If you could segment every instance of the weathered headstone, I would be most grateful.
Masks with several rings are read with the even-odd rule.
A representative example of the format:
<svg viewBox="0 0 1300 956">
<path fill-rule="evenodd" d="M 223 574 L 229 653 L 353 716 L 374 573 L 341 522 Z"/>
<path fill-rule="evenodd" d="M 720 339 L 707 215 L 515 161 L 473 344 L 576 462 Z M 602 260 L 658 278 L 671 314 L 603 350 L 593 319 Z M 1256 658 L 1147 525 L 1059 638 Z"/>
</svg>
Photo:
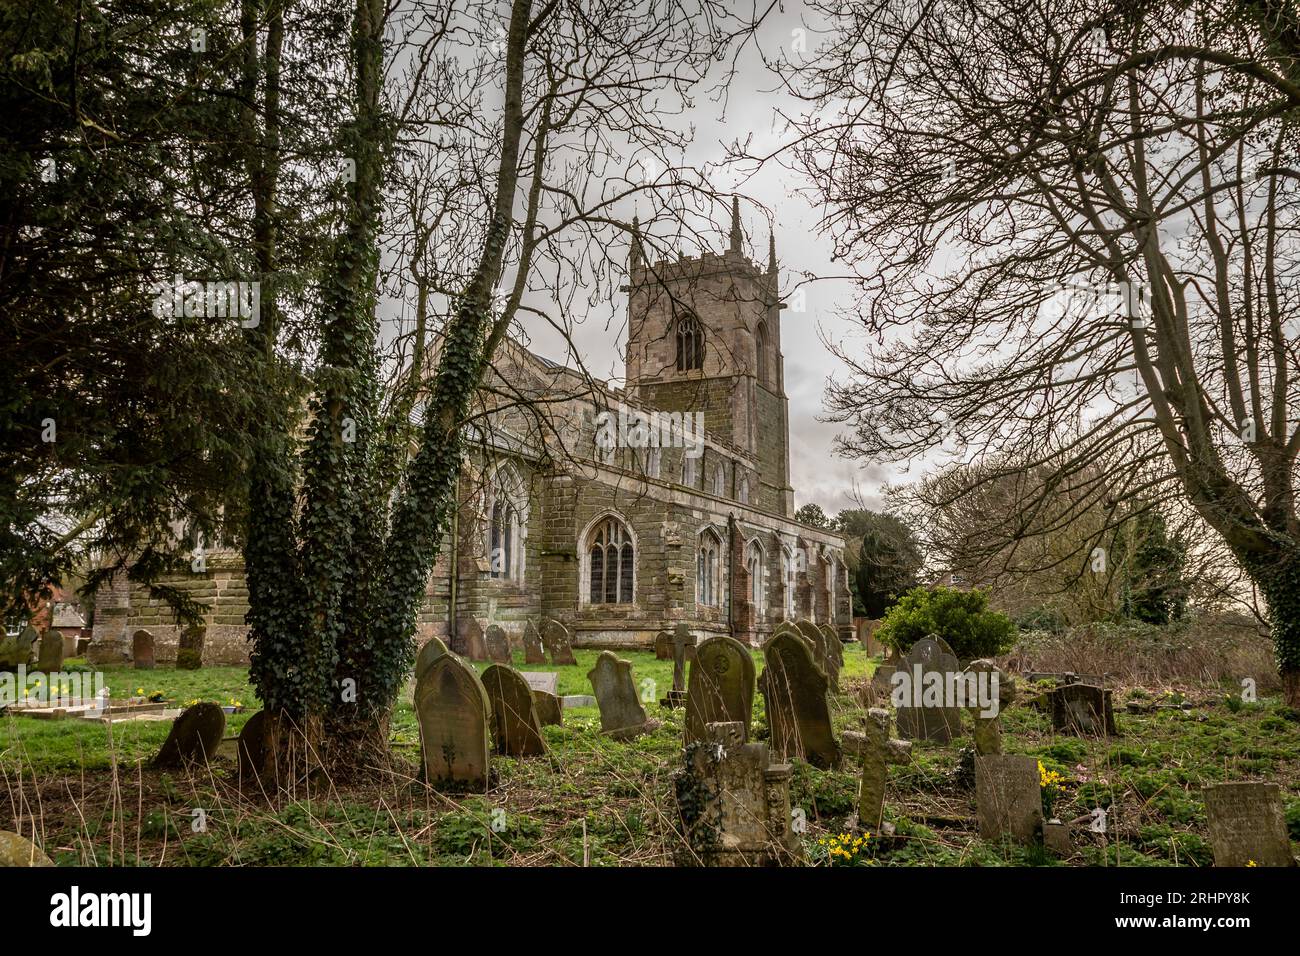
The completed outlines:
<svg viewBox="0 0 1300 956">
<path fill-rule="evenodd" d="M 77 635 L 73 634 L 65 634 L 63 637 L 63 654 L 64 660 L 78 656 L 78 645 L 79 639 Z"/>
<path fill-rule="evenodd" d="M 1278 784 L 1258 782 L 1232 782 L 1205 786 L 1203 792 L 1215 865 L 1222 867 L 1289 867 L 1297 865 L 1292 852 L 1283 805 L 1281 789 Z"/>
<path fill-rule="evenodd" d="M 747 648 L 739 640 L 723 635 L 709 638 L 695 647 L 694 659 L 690 666 L 685 719 L 685 743 L 703 739 L 706 726 L 713 723 L 740 723 L 744 731 L 744 740 L 749 741 L 756 680 L 754 662 Z"/>
<path fill-rule="evenodd" d="M 156 665 L 156 659 L 155 640 L 149 631 L 141 629 L 136 631 L 132 636 L 132 655 L 134 668 L 140 670 L 153 670 Z"/>
<path fill-rule="evenodd" d="M 572 652 L 571 641 L 568 629 L 560 622 L 555 620 L 549 620 L 544 627 L 542 637 L 543 643 L 550 656 L 552 665 L 558 666 L 565 665 L 575 665 L 577 661 Z"/>
<path fill-rule="evenodd" d="M 684 865 L 723 866 L 752 866 L 788 863 L 797 860 L 802 851 L 798 836 L 793 832 L 789 790 L 792 772 L 789 764 L 770 764 L 767 744 L 745 742 L 745 730 L 741 722 L 708 723 L 701 739 L 686 745 L 684 769 L 673 779 L 687 847 L 678 857 Z"/>
<path fill-rule="evenodd" d="M 896 708 L 896 719 L 900 736 L 906 739 L 932 740 L 945 743 L 961 733 L 960 710 L 948 695 L 961 671 L 957 658 L 941 639 L 930 637 L 915 642 L 891 679 L 891 693 Z"/>
<path fill-rule="evenodd" d="M 15 867 L 52 867 L 55 865 L 42 850 L 30 841 L 10 831 L 0 831 L 0 868 Z"/>
<path fill-rule="evenodd" d="M 980 659 L 972 662 L 966 669 L 966 673 L 975 677 L 977 681 L 967 681 L 967 686 L 976 685 L 981 675 L 991 697 L 994 678 L 997 684 L 996 699 L 990 700 L 988 711 L 977 701 L 967 697 L 967 709 L 972 716 L 974 727 L 973 735 L 978 755 L 993 755 L 1002 753 L 1000 716 L 1002 709 L 1014 701 L 1016 694 L 1014 680 L 998 668 L 990 659 Z"/>
<path fill-rule="evenodd" d="M 828 642 L 825 633 L 814 623 L 806 619 L 797 622 L 797 631 L 803 635 L 812 648 L 815 660 L 817 664 L 828 677 L 828 687 L 831 691 L 838 692 L 839 668 L 834 650 Z"/>
<path fill-rule="evenodd" d="M 509 639 L 505 632 L 499 625 L 493 624 L 488 627 L 485 636 L 486 648 L 488 656 L 494 663 L 507 664 L 511 663 L 511 653 Z"/>
<path fill-rule="evenodd" d="M 35 628 L 29 625 L 22 630 L 18 635 L 0 637 L 0 670 L 7 671 L 15 671 L 20 665 L 25 666 L 30 663 L 34 649 L 39 639 L 39 635 Z"/>
<path fill-rule="evenodd" d="M 484 671 L 481 679 L 491 707 L 491 724 L 494 752 L 508 756 L 521 757 L 542 755 L 546 748 L 541 733 L 541 726 L 532 690 L 519 672 L 504 664 L 493 664 Z"/>
<path fill-rule="evenodd" d="M 686 701 L 686 663 L 695 657 L 695 638 L 687 624 L 677 624 L 672 633 L 660 632 L 655 641 L 656 659 L 673 659 L 674 665 L 672 689 L 666 697 L 660 701 L 661 705 L 670 708 L 684 705 Z"/>
<path fill-rule="evenodd" d="M 526 623 L 523 635 L 523 641 L 526 664 L 541 664 L 546 663 L 546 656 L 541 636 L 532 620 Z"/>
<path fill-rule="evenodd" d="M 1080 683 L 1071 683 L 1055 688 L 1049 695 L 1054 732 L 1082 736 L 1116 736 L 1111 691 L 1095 685 Z"/>
<path fill-rule="evenodd" d="M 609 651 L 603 651 L 598 657 L 595 665 L 587 676 L 593 688 L 600 712 L 602 733 L 619 740 L 632 739 L 652 729 L 636 691 L 630 662 L 619 658 Z"/>
<path fill-rule="evenodd" d="M 179 640 L 176 667 L 182 670 L 201 670 L 206 636 L 206 627 L 199 625 L 190 625 L 182 630 Z"/>
<path fill-rule="evenodd" d="M 489 659 L 484 631 L 476 618 L 470 617 L 463 629 L 464 656 L 473 661 L 484 661 Z"/>
<path fill-rule="evenodd" d="M 40 639 L 37 669 L 48 674 L 62 670 L 64 656 L 64 639 L 60 633 L 52 629 L 47 629 Z"/>
<path fill-rule="evenodd" d="M 191 763 L 206 763 L 215 756 L 223 738 L 226 722 L 225 714 L 220 705 L 213 702 L 200 702 L 184 710 L 173 724 L 170 734 L 152 763 L 154 769 L 175 769 Z"/>
<path fill-rule="evenodd" d="M 806 641 L 785 630 L 772 636 L 763 647 L 765 667 L 759 682 L 764 698 L 773 751 L 781 761 L 799 757 L 822 769 L 837 768 L 842 754 L 833 736 L 827 696 L 827 677 L 815 661 Z"/>
<path fill-rule="evenodd" d="M 537 711 L 537 715 L 541 726 L 563 726 L 563 707 L 561 699 L 558 695 L 539 690 L 533 690 L 532 693 Z"/>
<path fill-rule="evenodd" d="M 884 791 L 887 777 L 887 765 L 904 763 L 910 760 L 911 742 L 889 739 L 889 712 L 883 709 L 874 708 L 868 711 L 863 732 L 845 732 L 843 742 L 843 751 L 859 756 L 862 762 L 858 803 L 858 825 L 869 833 L 878 833 L 883 820 Z"/>
<path fill-rule="evenodd" d="M 244 784 L 256 782 L 266 764 L 268 742 L 266 737 L 267 731 L 267 719 L 265 711 L 258 711 L 246 721 L 238 736 L 236 748 L 240 780 Z"/>
<path fill-rule="evenodd" d="M 417 681 L 437 659 L 449 653 L 447 646 L 441 639 L 434 637 L 428 640 L 421 648 L 415 662 L 414 676 Z"/>
<path fill-rule="evenodd" d="M 1031 756 L 1017 755 L 976 756 L 976 796 L 980 835 L 983 840 L 997 841 L 1008 835 L 1022 844 L 1040 841 L 1044 822 L 1040 778 L 1037 759 Z"/>
<path fill-rule="evenodd" d="M 420 729 L 426 781 L 437 786 L 464 787 L 482 792 L 487 790 L 490 755 L 489 730 L 490 703 L 485 689 L 476 671 L 456 655 L 450 653 L 435 659 L 417 683 L 414 698 Z"/>
</svg>

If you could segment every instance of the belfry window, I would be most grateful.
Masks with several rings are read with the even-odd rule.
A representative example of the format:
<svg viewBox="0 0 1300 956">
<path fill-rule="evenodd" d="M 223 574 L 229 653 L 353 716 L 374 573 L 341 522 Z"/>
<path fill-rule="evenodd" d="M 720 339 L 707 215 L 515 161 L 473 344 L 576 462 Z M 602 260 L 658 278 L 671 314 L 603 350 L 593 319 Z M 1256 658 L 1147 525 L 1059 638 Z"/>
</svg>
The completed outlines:
<svg viewBox="0 0 1300 956">
<path fill-rule="evenodd" d="M 630 533 L 622 522 L 612 516 L 603 520 L 590 531 L 584 552 L 586 561 L 588 604 L 632 603 L 634 597 L 635 550 Z"/>
<path fill-rule="evenodd" d="M 704 335 L 698 319 L 693 313 L 688 313 L 678 318 L 676 325 L 676 366 L 678 372 L 702 369 L 704 356 Z"/>
</svg>

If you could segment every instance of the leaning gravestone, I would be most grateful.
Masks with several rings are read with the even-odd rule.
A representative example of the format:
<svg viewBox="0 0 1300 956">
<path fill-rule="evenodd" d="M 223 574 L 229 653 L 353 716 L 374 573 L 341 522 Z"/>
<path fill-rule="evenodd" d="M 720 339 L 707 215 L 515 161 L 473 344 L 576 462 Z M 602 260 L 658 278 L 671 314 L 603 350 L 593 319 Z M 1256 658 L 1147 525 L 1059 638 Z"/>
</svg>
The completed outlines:
<svg viewBox="0 0 1300 956">
<path fill-rule="evenodd" d="M 1014 680 L 1002 671 L 989 658 L 972 661 L 965 672 L 976 677 L 974 683 L 978 688 L 978 682 L 982 676 L 989 698 L 987 710 L 976 700 L 967 699 L 967 709 L 972 716 L 974 727 L 973 735 L 978 755 L 993 755 L 1002 753 L 1000 716 L 1003 708 L 1014 701 L 1016 694 Z M 996 679 L 997 688 L 994 696 L 993 684 Z"/>
<path fill-rule="evenodd" d="M 532 620 L 526 623 L 523 635 L 523 641 L 526 664 L 546 664 L 546 656 L 541 636 Z"/>
<path fill-rule="evenodd" d="M 862 762 L 858 803 L 858 825 L 870 833 L 879 832 L 883 819 L 883 805 L 888 763 L 901 764 L 910 760 L 912 743 L 889 738 L 889 712 L 883 709 L 873 708 L 868 711 L 863 732 L 848 732 L 844 734 L 843 749 L 860 757 Z"/>
<path fill-rule="evenodd" d="M 1292 854 L 1279 784 L 1257 782 L 1234 782 L 1205 786 L 1204 797 L 1216 867 L 1260 866 L 1265 867 L 1289 867 L 1297 865 Z"/>
<path fill-rule="evenodd" d="M 841 756 L 840 749 L 833 736 L 827 698 L 827 677 L 814 660 L 806 641 L 786 630 L 772 636 L 763 647 L 765 667 L 758 685 L 763 694 L 773 750 L 780 760 L 799 757 L 822 769 L 838 767 Z"/>
<path fill-rule="evenodd" d="M 927 637 L 914 644 L 892 677 L 891 699 L 896 708 L 896 720 L 900 735 L 906 739 L 932 740 L 945 743 L 961 733 L 960 711 L 954 700 L 946 699 L 961 669 L 957 659 L 943 639 Z"/>
<path fill-rule="evenodd" d="M 834 628 L 828 624 L 821 624 L 819 629 L 825 637 L 827 641 L 827 645 L 831 652 L 836 662 L 838 667 L 842 669 L 844 663 L 843 650 L 843 644 Z"/>
<path fill-rule="evenodd" d="M 1037 758 L 1021 755 L 976 756 L 976 796 L 980 835 L 983 840 L 997 841 L 1008 835 L 1020 843 L 1032 843 L 1040 840 L 1044 822 L 1040 778 Z"/>
<path fill-rule="evenodd" d="M 258 711 L 246 721 L 238 736 L 236 747 L 240 780 L 244 782 L 253 782 L 259 779 L 266 762 L 268 742 L 266 738 L 267 728 L 265 711 Z"/>
<path fill-rule="evenodd" d="M 463 645 L 465 649 L 463 655 L 472 661 L 484 661 L 489 659 L 484 632 L 476 617 L 470 617 L 464 629 Z"/>
<path fill-rule="evenodd" d="M 567 628 L 559 621 L 552 620 L 547 622 L 543 630 L 542 638 L 544 645 L 550 656 L 552 665 L 575 665 L 577 661 L 572 652 L 571 639 Z"/>
<path fill-rule="evenodd" d="M 798 621 L 797 626 L 798 632 L 803 635 L 813 650 L 815 659 L 818 665 L 828 677 L 828 686 L 833 692 L 838 692 L 838 684 L 839 670 L 833 650 L 826 640 L 826 636 L 819 627 L 807 619 Z"/>
<path fill-rule="evenodd" d="M 671 659 L 674 663 L 672 688 L 666 697 L 660 701 L 661 705 L 670 708 L 682 706 L 686 699 L 686 670 L 687 662 L 695 658 L 696 640 L 688 625 L 682 623 L 677 625 L 672 633 L 660 632 L 657 636 L 654 645 L 657 659 L 664 660 Z"/>
<path fill-rule="evenodd" d="M 602 651 L 594 667 L 587 675 L 595 694 L 601 717 L 602 733 L 619 740 L 630 740 L 653 729 L 637 694 L 630 662 L 617 658 L 611 651 Z"/>
<path fill-rule="evenodd" d="M 1114 720 L 1111 691 L 1095 685 L 1080 683 L 1071 683 L 1055 688 L 1050 695 L 1051 712 L 1054 732 L 1082 736 L 1115 736 L 1117 732 Z"/>
<path fill-rule="evenodd" d="M 485 792 L 487 788 L 490 756 L 489 731 L 490 703 L 485 689 L 476 671 L 454 654 L 449 653 L 435 660 L 416 684 L 414 702 L 419 722 L 426 780 L 431 784 L 465 788 Z"/>
<path fill-rule="evenodd" d="M 28 840 L 12 832 L 0 830 L 0 868 L 17 867 L 51 867 L 55 865 L 41 849 Z"/>
<path fill-rule="evenodd" d="M 132 637 L 132 655 L 134 668 L 141 670 L 152 670 L 156 667 L 155 646 L 155 641 L 151 633 L 142 629 L 136 631 Z"/>
<path fill-rule="evenodd" d="M 795 862 L 801 854 L 800 838 L 793 832 L 789 790 L 792 774 L 790 764 L 770 764 L 767 744 L 745 742 L 745 730 L 740 722 L 708 723 L 701 738 L 685 747 L 685 767 L 673 780 L 687 848 L 677 855 L 683 865 L 724 866 L 758 866 Z"/>
<path fill-rule="evenodd" d="M 60 633 L 52 629 L 46 629 L 40 641 L 37 669 L 47 674 L 56 672 L 62 669 L 64 657 L 64 639 Z"/>
<path fill-rule="evenodd" d="M 493 662 L 501 664 L 508 664 L 512 661 L 509 640 L 505 632 L 499 625 L 493 624 L 487 628 L 485 639 L 487 655 Z"/>
<path fill-rule="evenodd" d="M 437 659 L 449 653 L 445 643 L 437 637 L 433 637 L 422 646 L 417 657 L 415 664 L 414 676 L 417 681 Z"/>
<path fill-rule="evenodd" d="M 184 710 L 173 724 L 170 734 L 152 763 L 153 769 L 176 769 L 190 763 L 206 763 L 215 756 L 223 738 L 226 722 L 224 711 L 218 704 L 211 702 L 200 702 Z"/>
<path fill-rule="evenodd" d="M 685 743 L 703 739 L 706 726 L 713 723 L 739 723 L 744 729 L 743 741 L 749 740 L 756 679 L 754 662 L 747 648 L 735 638 L 723 635 L 707 639 L 694 648 L 694 659 L 691 664 L 686 696 Z"/>
<path fill-rule="evenodd" d="M 35 628 L 29 625 L 16 636 L 11 636 L 0 637 L 0 671 L 16 671 L 19 666 L 25 666 L 30 663 L 34 647 L 39 639 L 39 635 Z"/>
<path fill-rule="evenodd" d="M 206 636 L 206 628 L 200 625 L 190 625 L 183 630 L 180 636 L 176 664 L 177 669 L 186 670 L 199 670 L 202 666 L 204 648 Z"/>
<path fill-rule="evenodd" d="M 546 749 L 541 733 L 541 726 L 532 690 L 519 672 L 503 664 L 494 664 L 483 671 L 482 680 L 491 708 L 494 751 L 499 754 L 516 757 L 543 755 Z"/>
</svg>

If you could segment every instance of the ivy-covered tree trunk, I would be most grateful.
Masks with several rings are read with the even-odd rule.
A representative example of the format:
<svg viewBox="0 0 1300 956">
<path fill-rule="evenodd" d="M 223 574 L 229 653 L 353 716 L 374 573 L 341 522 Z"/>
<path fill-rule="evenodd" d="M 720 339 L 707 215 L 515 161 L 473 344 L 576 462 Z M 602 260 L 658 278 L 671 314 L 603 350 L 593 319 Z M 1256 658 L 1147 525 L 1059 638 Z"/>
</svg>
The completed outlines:
<svg viewBox="0 0 1300 956">
<path fill-rule="evenodd" d="M 523 79 L 531 0 L 514 0 L 506 44 L 506 76 L 502 142 L 493 201 L 482 254 L 444 332 L 440 359 L 428 399 L 420 443 L 402 481 L 386 541 L 374 551 L 373 578 L 358 578 L 358 614 L 355 628 L 349 633 L 341 658 L 358 683 L 356 706 L 336 706 L 332 720 L 335 746 L 344 738 L 359 746 L 386 749 L 389 714 L 413 661 L 415 623 L 455 500 L 463 450 L 460 429 L 490 356 L 485 341 L 495 321 L 491 311 L 492 295 L 502 273 L 505 251 L 512 223 L 523 127 Z M 376 519 L 368 519 L 363 530 L 373 544 L 381 530 Z"/>
<path fill-rule="evenodd" d="M 1300 709 L 1300 547 L 1289 541 L 1279 541 L 1275 549 L 1268 553 L 1256 552 L 1238 552 L 1239 559 L 1264 598 L 1285 702 L 1288 707 Z M 1240 675 L 1247 678 L 1255 675 Z"/>
</svg>

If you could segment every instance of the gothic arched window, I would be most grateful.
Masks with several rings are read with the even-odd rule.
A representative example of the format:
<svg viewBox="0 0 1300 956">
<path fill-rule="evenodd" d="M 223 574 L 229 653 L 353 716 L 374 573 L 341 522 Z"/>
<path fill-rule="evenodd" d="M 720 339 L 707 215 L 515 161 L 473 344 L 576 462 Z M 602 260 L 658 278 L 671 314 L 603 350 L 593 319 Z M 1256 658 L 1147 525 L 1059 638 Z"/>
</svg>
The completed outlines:
<svg viewBox="0 0 1300 956">
<path fill-rule="evenodd" d="M 635 549 L 631 535 L 627 528 L 618 518 L 610 516 L 597 523 L 588 534 L 584 545 L 585 569 L 587 577 L 586 595 L 589 604 L 609 604 L 630 603 L 634 600 Z"/>
<path fill-rule="evenodd" d="M 756 343 L 756 373 L 758 382 L 765 385 L 768 380 L 768 336 L 766 324 L 760 321 L 758 325 L 755 339 Z"/>
<path fill-rule="evenodd" d="M 783 548 L 781 552 L 781 567 L 784 595 L 784 619 L 791 620 L 795 619 L 795 587 L 796 583 L 794 558 L 790 550 Z"/>
<path fill-rule="evenodd" d="M 725 495 L 726 485 L 726 477 L 724 467 L 720 464 L 715 466 L 712 475 L 712 494 L 721 497 Z"/>
<path fill-rule="evenodd" d="M 678 372 L 702 369 L 704 356 L 704 335 L 698 319 L 693 313 L 687 313 L 676 320 L 676 366 Z"/>
<path fill-rule="evenodd" d="M 682 484 L 692 488 L 697 487 L 697 457 L 688 453 L 683 454 L 682 477 Z"/>
<path fill-rule="evenodd" d="M 513 468 L 505 464 L 496 470 L 487 487 L 486 511 L 488 522 L 486 541 L 490 578 L 519 581 L 523 579 L 525 544 L 527 529 L 527 492 Z"/>
<path fill-rule="evenodd" d="M 747 476 L 743 476 L 739 479 L 737 491 L 737 501 L 742 504 L 749 504 L 750 498 L 750 490 L 749 481 Z"/>
<path fill-rule="evenodd" d="M 745 554 L 745 565 L 749 575 L 749 599 L 756 615 L 761 615 L 765 608 L 764 565 L 764 553 L 757 541 L 753 541 L 747 546 Z"/>
<path fill-rule="evenodd" d="M 697 604 L 709 606 L 717 606 L 719 602 L 720 584 L 720 569 L 721 541 L 717 534 L 709 528 L 700 535 L 697 556 Z"/>
</svg>

